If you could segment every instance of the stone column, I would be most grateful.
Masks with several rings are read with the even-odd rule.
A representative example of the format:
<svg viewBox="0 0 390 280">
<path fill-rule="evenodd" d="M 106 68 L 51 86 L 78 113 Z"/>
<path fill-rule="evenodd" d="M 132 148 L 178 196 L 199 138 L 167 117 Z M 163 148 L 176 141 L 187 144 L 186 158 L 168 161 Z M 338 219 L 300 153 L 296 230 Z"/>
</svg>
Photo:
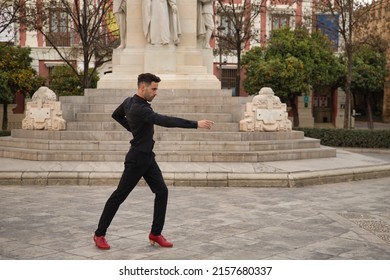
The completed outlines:
<svg viewBox="0 0 390 280">
<path fill-rule="evenodd" d="M 98 83 L 98 88 L 105 89 L 132 89 L 136 88 L 137 75 L 144 72 L 151 72 L 161 77 L 162 81 L 158 87 L 162 89 L 221 89 L 220 81 L 213 75 L 212 70 L 213 59 L 212 50 L 201 49 L 197 44 L 197 0 L 177 0 L 177 4 L 181 27 L 180 43 L 176 46 L 174 44 L 164 45 L 151 45 L 147 43 L 144 34 L 142 24 L 142 0 L 127 0 L 127 21 L 126 38 L 127 36 L 126 48 L 114 50 L 112 62 L 112 73 L 104 75 Z"/>
</svg>

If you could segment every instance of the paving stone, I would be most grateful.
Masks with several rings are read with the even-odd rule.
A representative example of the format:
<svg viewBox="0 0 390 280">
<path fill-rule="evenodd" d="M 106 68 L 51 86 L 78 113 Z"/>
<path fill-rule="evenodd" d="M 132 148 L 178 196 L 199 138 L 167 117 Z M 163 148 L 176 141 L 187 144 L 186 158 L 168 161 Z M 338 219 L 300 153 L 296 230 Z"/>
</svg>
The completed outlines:
<svg viewBox="0 0 390 280">
<path fill-rule="evenodd" d="M 147 237 L 152 219 L 153 195 L 149 188 L 144 186 L 136 187 L 129 197 L 121 206 L 107 234 L 107 238 L 113 248 L 107 251 L 100 250 L 93 244 L 92 236 L 105 202 L 116 186 L 112 185 L 85 186 L 71 185 L 29 186 L 14 185 L 0 187 L 0 259 L 62 259 L 66 260 L 101 259 L 107 260 L 130 259 L 156 260 L 161 259 L 227 259 L 318 259 L 323 260 L 334 259 L 389 260 L 390 254 L 388 225 L 390 189 L 390 178 L 319 185 L 300 188 L 273 188 L 171 187 L 164 235 L 175 243 L 171 249 L 150 245 Z"/>
</svg>

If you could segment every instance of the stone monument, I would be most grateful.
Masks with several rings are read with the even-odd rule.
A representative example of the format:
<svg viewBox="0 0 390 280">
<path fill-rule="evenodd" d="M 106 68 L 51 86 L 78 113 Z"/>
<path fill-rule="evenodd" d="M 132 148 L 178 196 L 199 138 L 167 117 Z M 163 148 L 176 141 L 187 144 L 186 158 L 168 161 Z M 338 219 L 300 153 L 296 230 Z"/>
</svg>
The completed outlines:
<svg viewBox="0 0 390 280">
<path fill-rule="evenodd" d="M 279 97 L 275 96 L 273 90 L 268 87 L 263 87 L 259 92 L 259 94 L 254 97 L 251 102 L 246 103 L 245 115 L 244 119 L 240 121 L 240 131 L 262 131 L 266 132 L 287 131 L 292 131 L 292 124 L 288 117 L 287 108 L 286 104 L 280 102 Z"/>
<path fill-rule="evenodd" d="M 22 128 L 29 130 L 66 130 L 66 121 L 62 118 L 61 103 L 57 99 L 56 95 L 53 91 L 46 87 L 41 87 L 33 94 L 31 102 L 27 102 L 25 117 L 22 122 Z"/>
<path fill-rule="evenodd" d="M 159 89 L 221 89 L 221 83 L 213 74 L 213 56 L 212 49 L 199 46 L 197 33 L 198 9 L 198 0 L 174 0 L 158 1 L 160 6 L 156 7 L 157 3 L 150 0 L 127 0 L 126 6 L 127 12 L 125 35 L 126 41 L 123 48 L 113 49 L 112 72 L 101 77 L 98 83 L 98 89 L 130 89 L 135 88 L 139 74 L 145 72 L 151 72 L 161 77 L 162 81 L 159 85 Z M 156 17 L 161 26 L 154 24 Z M 158 36 L 159 32 L 165 33 Z"/>
</svg>

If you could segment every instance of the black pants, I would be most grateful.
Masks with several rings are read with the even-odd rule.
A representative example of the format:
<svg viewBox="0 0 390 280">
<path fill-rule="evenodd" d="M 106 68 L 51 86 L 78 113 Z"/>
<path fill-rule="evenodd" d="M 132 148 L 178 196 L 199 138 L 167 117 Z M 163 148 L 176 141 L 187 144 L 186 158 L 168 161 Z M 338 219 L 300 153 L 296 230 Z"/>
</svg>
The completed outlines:
<svg viewBox="0 0 390 280">
<path fill-rule="evenodd" d="M 165 219 L 168 196 L 168 189 L 164 181 L 160 168 L 155 160 L 155 156 L 153 152 L 149 154 L 144 153 L 133 150 L 131 150 L 126 154 L 125 167 L 123 173 L 117 188 L 108 199 L 106 203 L 99 221 L 98 228 L 94 233 L 98 236 L 105 235 L 107 230 L 111 223 L 120 205 L 124 201 L 140 180 L 143 177 L 155 195 L 154 206 L 153 220 L 151 229 L 151 233 L 155 235 L 160 235 L 163 229 Z"/>
</svg>

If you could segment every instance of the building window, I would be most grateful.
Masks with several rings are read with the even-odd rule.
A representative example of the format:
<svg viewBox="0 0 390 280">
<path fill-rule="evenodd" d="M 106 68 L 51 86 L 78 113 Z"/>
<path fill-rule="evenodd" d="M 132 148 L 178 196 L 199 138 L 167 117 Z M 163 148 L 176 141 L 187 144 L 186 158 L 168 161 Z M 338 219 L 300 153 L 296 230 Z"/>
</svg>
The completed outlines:
<svg viewBox="0 0 390 280">
<path fill-rule="evenodd" d="M 224 90 L 225 89 L 235 88 L 236 84 L 236 77 L 237 69 L 233 68 L 222 68 L 222 75 L 221 86 Z"/>
<path fill-rule="evenodd" d="M 58 9 L 53 9 L 49 11 L 49 33 L 48 35 L 49 39 L 47 43 L 48 45 L 63 46 L 70 46 L 70 36 L 68 24 L 68 15 L 65 11 Z"/>
<path fill-rule="evenodd" d="M 272 15 L 271 19 L 272 23 L 272 27 L 271 25 L 272 30 L 281 29 L 279 28 L 288 27 L 290 26 L 290 15 L 282 15 L 278 14 L 280 15 Z"/>
</svg>

